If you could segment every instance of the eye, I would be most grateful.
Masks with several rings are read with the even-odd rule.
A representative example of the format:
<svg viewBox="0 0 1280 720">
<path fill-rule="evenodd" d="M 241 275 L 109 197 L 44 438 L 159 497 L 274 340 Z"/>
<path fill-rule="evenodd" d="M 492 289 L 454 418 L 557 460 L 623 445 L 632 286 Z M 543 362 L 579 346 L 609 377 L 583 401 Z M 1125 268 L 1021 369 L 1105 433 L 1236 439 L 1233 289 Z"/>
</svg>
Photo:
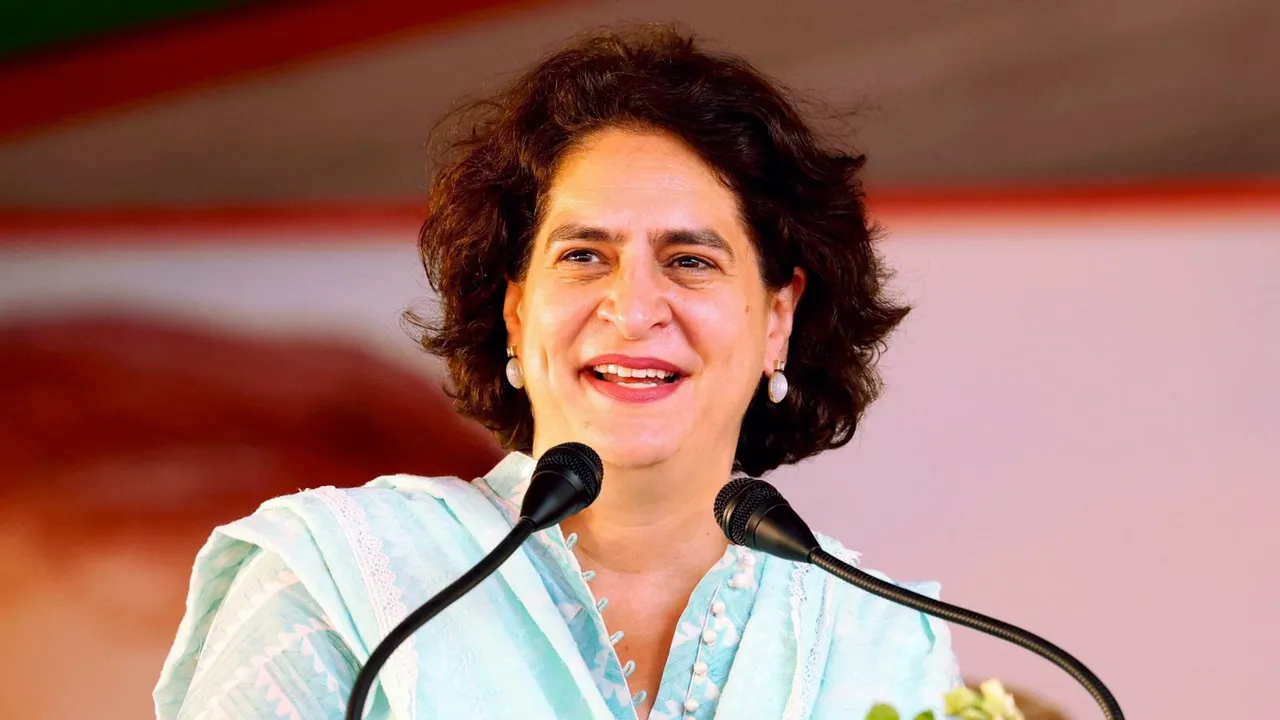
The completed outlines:
<svg viewBox="0 0 1280 720">
<path fill-rule="evenodd" d="M 586 249 L 572 249 L 561 255 L 559 261 L 574 264 L 588 264 L 599 261 L 600 257 L 598 253 L 592 250 Z"/>
<path fill-rule="evenodd" d="M 713 263 L 703 258 L 692 255 L 680 255 L 673 258 L 669 263 L 669 265 L 678 269 L 700 271 L 710 270 L 716 267 Z"/>
</svg>

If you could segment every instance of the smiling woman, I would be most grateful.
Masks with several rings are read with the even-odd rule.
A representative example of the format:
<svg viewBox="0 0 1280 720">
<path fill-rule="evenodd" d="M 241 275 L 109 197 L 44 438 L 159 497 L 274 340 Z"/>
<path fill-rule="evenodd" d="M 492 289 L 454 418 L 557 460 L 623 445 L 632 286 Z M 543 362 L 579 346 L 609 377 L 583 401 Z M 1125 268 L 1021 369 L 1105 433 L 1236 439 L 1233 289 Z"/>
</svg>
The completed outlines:
<svg viewBox="0 0 1280 720">
<path fill-rule="evenodd" d="M 524 369 L 528 399 L 535 411 L 533 453 L 573 438 L 599 448 L 607 467 L 645 467 L 678 459 L 682 445 L 716 454 L 723 477 L 732 466 L 743 413 L 772 362 L 784 359 L 795 307 L 806 282 L 803 269 L 796 269 L 787 285 L 772 293 L 762 281 L 761 267 L 732 191 L 683 142 L 663 133 L 608 128 L 595 133 L 562 159 L 545 202 L 545 231 L 536 232 L 523 278 L 507 284 L 503 313 L 506 329 Z M 669 373 L 665 383 L 633 381 L 651 368 Z M 647 405 L 660 399 L 667 403 L 661 410 Z"/>
<path fill-rule="evenodd" d="M 511 319 L 498 311 L 509 291 L 503 280 L 536 280 L 545 253 L 570 241 L 611 246 L 618 257 L 627 239 L 641 231 L 662 239 L 653 251 L 699 250 L 681 261 L 687 279 L 696 275 L 718 288 L 711 275 L 740 280 L 754 270 L 761 298 L 753 306 L 740 297 L 743 309 L 764 313 L 764 292 L 796 307 L 778 317 L 788 324 L 761 363 L 765 376 L 784 361 L 793 391 L 784 402 L 772 405 L 761 391 L 749 405 L 733 457 L 744 471 L 755 475 L 849 441 L 862 412 L 880 392 L 873 362 L 886 337 L 907 312 L 883 296 L 884 269 L 875 250 L 858 174 L 866 158 L 859 153 L 825 147 L 779 88 L 738 57 L 700 52 L 689 39 L 658 29 L 589 37 L 573 50 L 555 55 L 495 98 L 464 107 L 452 118 L 461 131 L 441 151 L 420 241 L 427 272 L 442 301 L 442 316 L 429 321 L 412 316 L 424 331 L 423 346 L 447 360 L 461 410 L 481 420 L 514 449 L 535 450 L 530 399 L 502 384 L 505 336 L 498 325 Z M 704 256 L 717 250 L 733 265 L 717 266 Z M 707 263 L 700 276 L 689 263 Z"/>
<path fill-rule="evenodd" d="M 513 453 L 482 479 L 387 477 L 355 492 L 319 491 L 278 499 L 253 516 L 218 531 L 198 559 L 186 616 L 156 692 L 158 713 L 165 717 L 194 717 L 210 710 L 238 717 L 338 717 L 358 665 L 403 615 L 463 573 L 512 526 L 537 456 L 565 441 L 585 442 L 604 464 L 604 487 L 592 506 L 533 538 L 492 580 L 425 626 L 388 666 L 373 704 L 374 717 L 571 718 L 859 718 L 877 700 L 911 711 L 934 708 L 958 676 L 945 625 L 854 590 L 802 565 L 727 544 L 712 515 L 714 496 L 737 473 L 759 474 L 847 443 L 880 386 L 874 358 L 907 310 L 887 298 L 858 179 L 863 157 L 817 138 L 781 89 L 737 56 L 709 53 L 676 32 L 660 27 L 593 34 L 550 56 L 501 93 L 458 114 L 462 133 L 444 146 L 419 239 L 425 270 L 441 301 L 438 316 L 409 315 L 426 349 L 444 359 L 456 407 L 489 428 Z M 830 551 L 852 561 L 856 556 L 823 537 Z"/>
</svg>

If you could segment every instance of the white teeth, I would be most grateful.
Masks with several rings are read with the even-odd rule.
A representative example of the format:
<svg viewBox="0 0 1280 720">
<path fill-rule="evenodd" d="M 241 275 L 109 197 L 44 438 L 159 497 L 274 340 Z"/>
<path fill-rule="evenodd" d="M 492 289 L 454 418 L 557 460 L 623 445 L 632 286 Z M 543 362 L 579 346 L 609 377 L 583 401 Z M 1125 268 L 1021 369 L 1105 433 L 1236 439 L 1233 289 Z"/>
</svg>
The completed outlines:
<svg viewBox="0 0 1280 720">
<path fill-rule="evenodd" d="M 618 382 L 617 384 L 624 387 L 633 388 L 648 388 L 657 387 L 659 383 L 647 382 Z"/>
<path fill-rule="evenodd" d="M 642 369 L 630 368 L 613 364 L 592 366 L 594 371 L 603 375 L 615 375 L 621 378 L 637 378 L 641 379 L 645 378 L 666 379 L 674 375 L 674 373 L 659 369 L 652 368 Z"/>
</svg>

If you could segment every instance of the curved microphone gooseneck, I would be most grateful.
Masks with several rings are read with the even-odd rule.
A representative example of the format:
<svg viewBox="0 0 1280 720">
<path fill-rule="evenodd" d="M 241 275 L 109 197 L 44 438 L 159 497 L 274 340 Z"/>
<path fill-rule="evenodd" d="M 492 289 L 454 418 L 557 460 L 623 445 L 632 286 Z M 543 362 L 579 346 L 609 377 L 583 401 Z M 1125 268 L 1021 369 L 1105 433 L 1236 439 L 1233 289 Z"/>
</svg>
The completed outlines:
<svg viewBox="0 0 1280 720">
<path fill-rule="evenodd" d="M 812 564 L 861 589 L 896 603 L 1010 642 L 1044 657 L 1068 673 L 1089 691 L 1108 720 L 1123 720 L 1124 715 L 1113 695 L 1097 676 L 1073 656 L 1045 639 L 1008 623 L 910 591 L 880 579 L 844 562 L 822 549 L 813 533 L 775 487 L 764 481 L 743 476 L 728 483 L 717 496 L 714 506 L 716 521 L 731 542 L 789 560 Z"/>
<path fill-rule="evenodd" d="M 556 524 L 587 507 L 599 496 L 604 470 L 598 454 L 585 444 L 570 442 L 551 447 L 538 461 L 521 506 L 520 518 L 505 538 L 474 567 L 410 614 L 379 643 L 359 672 L 353 685 L 345 715 L 346 720 L 360 720 L 377 674 L 397 648 L 428 621 L 462 597 L 499 568 L 533 533 Z"/>
</svg>

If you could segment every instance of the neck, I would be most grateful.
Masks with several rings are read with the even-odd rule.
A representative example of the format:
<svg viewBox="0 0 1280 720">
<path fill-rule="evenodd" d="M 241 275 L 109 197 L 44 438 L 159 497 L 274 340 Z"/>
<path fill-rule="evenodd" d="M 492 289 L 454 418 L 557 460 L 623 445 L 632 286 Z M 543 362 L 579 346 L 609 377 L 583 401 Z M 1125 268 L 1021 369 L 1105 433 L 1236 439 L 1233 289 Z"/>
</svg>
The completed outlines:
<svg viewBox="0 0 1280 720">
<path fill-rule="evenodd" d="M 729 478 L 732 466 L 732 456 L 727 460 L 714 463 L 674 459 L 656 465 L 640 468 L 625 468 L 605 465 L 605 481 L 600 495 L 590 507 L 560 524 L 564 532 L 578 534 L 577 553 L 595 568 L 618 574 L 634 575 L 701 576 L 724 552 L 728 542 L 714 520 L 712 509 L 715 495 Z"/>
</svg>

